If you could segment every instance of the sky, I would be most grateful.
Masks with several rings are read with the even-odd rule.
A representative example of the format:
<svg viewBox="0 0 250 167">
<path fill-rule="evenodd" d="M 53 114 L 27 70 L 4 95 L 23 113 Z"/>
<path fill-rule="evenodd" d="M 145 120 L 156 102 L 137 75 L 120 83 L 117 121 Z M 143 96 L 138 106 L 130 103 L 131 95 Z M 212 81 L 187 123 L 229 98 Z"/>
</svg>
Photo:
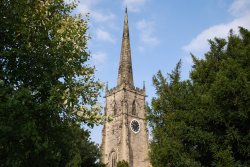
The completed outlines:
<svg viewBox="0 0 250 167">
<path fill-rule="evenodd" d="M 224 38 L 228 36 L 230 28 L 237 34 L 239 25 L 250 30 L 250 0 L 156 0 L 81 0 L 74 13 L 89 14 L 89 28 L 88 32 L 91 38 L 88 44 L 88 49 L 92 57 L 89 63 L 96 67 L 95 77 L 104 83 L 108 82 L 109 89 L 115 87 L 117 83 L 118 72 L 123 26 L 125 8 L 127 5 L 129 23 L 133 73 L 135 86 L 141 88 L 144 80 L 146 85 L 146 91 L 148 96 L 146 100 L 150 104 L 152 97 L 155 97 L 155 90 L 152 83 L 152 77 L 156 74 L 158 70 L 161 70 L 165 76 L 172 71 L 180 59 L 182 60 L 181 77 L 183 80 L 189 78 L 189 73 L 192 69 L 192 61 L 190 53 L 194 54 L 198 58 L 202 59 L 205 53 L 209 50 L 208 39 L 212 39 L 216 37 Z M 101 135 L 102 126 L 96 126 L 91 130 L 91 139 L 101 145 Z M 99 99 L 102 105 L 105 105 L 104 91 Z"/>
</svg>

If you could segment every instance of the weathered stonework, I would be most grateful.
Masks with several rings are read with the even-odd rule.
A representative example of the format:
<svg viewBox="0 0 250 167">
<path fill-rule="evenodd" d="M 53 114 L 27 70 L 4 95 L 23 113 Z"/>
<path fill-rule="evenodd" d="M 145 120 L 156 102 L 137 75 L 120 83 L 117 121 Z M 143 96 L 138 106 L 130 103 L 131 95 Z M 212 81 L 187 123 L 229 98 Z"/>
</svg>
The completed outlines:
<svg viewBox="0 0 250 167">
<path fill-rule="evenodd" d="M 128 162 L 130 167 L 149 167 L 150 165 L 148 157 L 148 137 L 147 124 L 145 118 L 145 87 L 141 89 L 134 87 L 133 79 L 132 66 L 131 54 L 130 47 L 129 32 L 127 10 L 126 10 L 124 22 L 124 26 L 120 60 L 118 76 L 118 82 L 116 87 L 109 90 L 106 87 L 106 99 L 105 114 L 113 118 L 113 121 L 107 122 L 104 126 L 102 133 L 103 133 L 102 144 L 102 162 L 108 167 L 116 167 L 117 162 L 124 160 Z"/>
</svg>

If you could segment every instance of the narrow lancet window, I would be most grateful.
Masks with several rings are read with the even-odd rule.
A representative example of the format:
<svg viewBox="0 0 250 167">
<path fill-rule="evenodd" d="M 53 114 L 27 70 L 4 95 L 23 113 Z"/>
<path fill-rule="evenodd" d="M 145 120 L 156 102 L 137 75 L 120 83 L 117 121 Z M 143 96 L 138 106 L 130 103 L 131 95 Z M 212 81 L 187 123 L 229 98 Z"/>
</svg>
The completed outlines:
<svg viewBox="0 0 250 167">
<path fill-rule="evenodd" d="M 132 115 L 136 115 L 136 104 L 135 99 L 132 104 Z"/>
<path fill-rule="evenodd" d="M 115 101 L 113 108 L 113 115 L 117 115 L 117 106 Z"/>
<path fill-rule="evenodd" d="M 111 165 L 112 167 L 116 167 L 117 166 L 116 162 L 117 160 L 116 159 L 116 155 L 114 151 L 112 154 L 111 161 Z"/>
</svg>

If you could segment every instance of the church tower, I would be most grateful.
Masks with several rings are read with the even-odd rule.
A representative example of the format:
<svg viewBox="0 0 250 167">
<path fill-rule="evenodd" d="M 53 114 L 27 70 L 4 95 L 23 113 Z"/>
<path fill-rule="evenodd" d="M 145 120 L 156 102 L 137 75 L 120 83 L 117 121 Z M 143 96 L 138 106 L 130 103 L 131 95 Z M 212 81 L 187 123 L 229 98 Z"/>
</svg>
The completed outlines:
<svg viewBox="0 0 250 167">
<path fill-rule="evenodd" d="M 106 115 L 112 118 L 112 121 L 105 123 L 102 133 L 102 162 L 108 167 L 116 167 L 118 161 L 124 160 L 128 162 L 130 167 L 148 167 L 150 166 L 148 154 L 148 136 L 147 125 L 145 117 L 145 86 L 141 89 L 134 87 L 131 54 L 129 32 L 128 19 L 127 8 L 125 12 L 123 33 L 121 50 L 120 55 L 120 61 L 119 65 L 117 86 L 109 90 L 106 86 L 106 97 L 105 115 Z"/>
</svg>

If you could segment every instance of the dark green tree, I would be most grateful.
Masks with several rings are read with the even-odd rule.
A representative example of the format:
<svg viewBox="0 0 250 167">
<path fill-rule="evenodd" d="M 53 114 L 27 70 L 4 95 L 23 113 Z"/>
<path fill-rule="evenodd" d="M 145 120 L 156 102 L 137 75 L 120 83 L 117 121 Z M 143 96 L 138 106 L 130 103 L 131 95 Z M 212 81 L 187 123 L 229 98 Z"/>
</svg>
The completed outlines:
<svg viewBox="0 0 250 167">
<path fill-rule="evenodd" d="M 128 162 L 127 163 L 124 159 L 123 161 L 119 161 L 117 164 L 117 167 L 129 167 Z"/>
<path fill-rule="evenodd" d="M 94 69 L 86 64 L 89 57 L 87 50 L 87 45 L 88 37 L 86 33 L 87 29 L 87 17 L 83 20 L 81 16 L 74 16 L 70 13 L 75 8 L 75 4 L 65 4 L 63 0 L 46 0 L 42 1 L 38 0 L 2 0 L 0 3 L 0 34 L 1 38 L 0 45 L 0 166 L 84 166 L 93 167 L 98 166 L 99 150 L 98 146 L 89 140 L 89 132 L 80 127 L 84 123 L 93 126 L 94 124 L 99 123 L 102 119 L 97 101 L 101 84 L 94 79 Z"/>
<path fill-rule="evenodd" d="M 149 118 L 150 124 L 153 129 L 153 139 L 151 143 L 151 161 L 154 167 L 173 166 L 250 166 L 250 160 L 250 82 L 250 33 L 247 29 L 239 28 L 240 35 L 236 35 L 231 31 L 228 39 L 218 39 L 210 40 L 210 51 L 205 54 L 205 58 L 200 60 L 192 56 L 194 62 L 193 69 L 190 74 L 191 78 L 185 81 L 180 81 L 179 63 L 175 70 L 166 78 L 159 72 L 153 79 L 157 95 L 152 101 L 152 109 L 149 109 Z"/>
</svg>

